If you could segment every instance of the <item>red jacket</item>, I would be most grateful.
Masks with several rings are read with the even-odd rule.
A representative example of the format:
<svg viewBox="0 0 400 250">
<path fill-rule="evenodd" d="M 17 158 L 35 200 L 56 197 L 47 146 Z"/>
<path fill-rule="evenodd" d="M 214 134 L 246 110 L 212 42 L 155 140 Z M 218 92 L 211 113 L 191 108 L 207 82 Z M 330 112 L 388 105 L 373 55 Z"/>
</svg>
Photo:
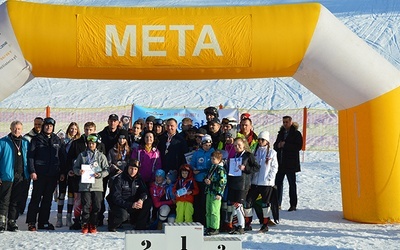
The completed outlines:
<svg viewBox="0 0 400 250">
<path fill-rule="evenodd" d="M 151 184 L 150 189 L 150 193 L 153 203 L 154 207 L 157 208 L 161 207 L 163 205 L 168 205 L 170 206 L 174 204 L 174 203 L 166 194 L 166 185 L 165 180 L 162 184 L 158 184 L 154 182 Z"/>
<path fill-rule="evenodd" d="M 183 164 L 179 171 L 179 176 L 173 188 L 173 191 L 175 195 L 177 191 L 178 190 L 184 187 L 189 191 L 193 191 L 192 192 L 191 194 L 186 194 L 182 196 L 178 197 L 178 195 L 176 195 L 176 201 L 184 201 L 192 203 L 194 202 L 194 196 L 198 194 L 199 193 L 199 189 L 197 184 L 194 178 L 193 177 L 193 172 L 189 164 Z M 183 179 L 181 174 L 182 170 L 190 171 L 186 179 Z"/>
</svg>

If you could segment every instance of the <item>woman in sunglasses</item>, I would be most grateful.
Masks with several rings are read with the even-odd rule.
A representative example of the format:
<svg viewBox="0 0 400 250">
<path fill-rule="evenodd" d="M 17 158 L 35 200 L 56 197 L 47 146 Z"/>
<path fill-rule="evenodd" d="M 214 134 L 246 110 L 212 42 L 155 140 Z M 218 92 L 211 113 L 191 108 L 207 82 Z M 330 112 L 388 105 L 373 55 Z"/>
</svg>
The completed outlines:
<svg viewBox="0 0 400 250">
<path fill-rule="evenodd" d="M 103 198 L 102 191 L 103 193 L 103 178 L 109 175 L 109 167 L 107 159 L 105 155 L 99 151 L 96 147 L 99 140 L 97 134 L 90 134 L 87 138 L 87 148 L 85 152 L 80 153 L 74 164 L 73 170 L 76 176 L 82 176 L 79 185 L 79 190 L 81 194 L 82 213 L 81 217 L 82 225 L 82 233 L 97 233 L 98 214 L 101 208 L 101 202 Z"/>
</svg>

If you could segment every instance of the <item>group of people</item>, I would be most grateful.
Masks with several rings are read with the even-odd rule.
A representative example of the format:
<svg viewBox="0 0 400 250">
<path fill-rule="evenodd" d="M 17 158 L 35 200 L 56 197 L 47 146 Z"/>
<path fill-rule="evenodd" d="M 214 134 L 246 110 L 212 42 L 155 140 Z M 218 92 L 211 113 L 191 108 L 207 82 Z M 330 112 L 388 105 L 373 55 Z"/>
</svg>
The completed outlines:
<svg viewBox="0 0 400 250">
<path fill-rule="evenodd" d="M 279 223 L 279 212 L 282 201 L 283 182 L 285 175 L 289 183 L 290 211 L 297 210 L 296 173 L 300 171 L 299 153 L 304 142 L 297 126 L 288 115 L 283 117 L 283 124 L 274 143 L 270 140 L 270 132 L 264 131 L 257 135 L 254 131 L 249 113 L 242 114 L 239 121 L 232 117 L 226 117 L 220 120 L 218 111 L 214 106 L 204 109 L 207 124 L 199 128 L 193 127 L 193 121 L 187 117 L 182 120 L 182 132 L 178 133 L 178 121 L 173 118 L 163 120 L 152 116 L 134 121 L 131 128 L 126 127 L 116 114 L 108 116 L 108 125 L 97 134 L 95 125 L 92 121 L 84 124 L 84 134 L 80 133 L 79 126 L 74 121 L 69 125 L 65 134 L 55 134 L 56 121 L 52 118 L 35 118 L 33 130 L 22 136 L 22 122 L 13 121 L 10 126 L 11 133 L 0 139 L 0 231 L 18 231 L 17 218 L 24 212 L 31 180 L 33 187 L 26 218 L 29 231 L 50 230 L 64 226 L 63 219 L 64 203 L 67 199 L 66 226 L 87 233 L 96 233 L 98 226 L 102 226 L 108 202 L 108 230 L 114 232 L 130 223 L 136 230 L 149 229 L 161 229 L 164 222 L 198 222 L 204 225 L 204 235 L 215 235 L 223 231 L 233 234 L 242 234 L 251 229 L 254 210 L 261 225 L 259 232 L 264 233 L 268 231 L 268 225 Z M 55 191 L 57 190 L 58 213 L 55 227 L 49 222 L 51 205 Z"/>
</svg>

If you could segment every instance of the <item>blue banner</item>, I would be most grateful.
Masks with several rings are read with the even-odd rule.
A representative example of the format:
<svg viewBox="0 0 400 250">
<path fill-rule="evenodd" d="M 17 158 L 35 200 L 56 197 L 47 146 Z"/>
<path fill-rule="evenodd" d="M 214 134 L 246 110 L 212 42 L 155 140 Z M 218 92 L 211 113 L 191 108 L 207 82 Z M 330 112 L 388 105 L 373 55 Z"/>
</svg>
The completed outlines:
<svg viewBox="0 0 400 250">
<path fill-rule="evenodd" d="M 176 119 L 178 122 L 178 130 L 181 131 L 182 121 L 183 118 L 188 117 L 193 120 L 193 125 L 198 128 L 206 124 L 207 123 L 204 112 L 204 109 L 187 108 L 179 109 L 173 109 L 151 108 L 134 105 L 132 123 L 140 118 L 145 119 L 149 116 L 154 116 L 155 118 L 159 118 L 165 120 L 172 118 Z M 237 109 L 218 109 L 220 121 L 225 117 L 233 117 L 237 120 L 239 120 L 239 114 Z"/>
</svg>

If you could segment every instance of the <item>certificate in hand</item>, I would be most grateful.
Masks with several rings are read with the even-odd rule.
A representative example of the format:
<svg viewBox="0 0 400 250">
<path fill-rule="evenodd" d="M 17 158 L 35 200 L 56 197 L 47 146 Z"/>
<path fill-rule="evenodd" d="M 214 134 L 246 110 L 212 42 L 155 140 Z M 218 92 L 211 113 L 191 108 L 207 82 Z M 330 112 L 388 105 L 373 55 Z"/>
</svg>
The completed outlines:
<svg viewBox="0 0 400 250">
<path fill-rule="evenodd" d="M 228 175 L 231 176 L 241 176 L 242 174 L 242 170 L 240 169 L 240 165 L 242 165 L 242 158 L 231 158 L 229 162 L 229 171 Z"/>
<path fill-rule="evenodd" d="M 84 171 L 81 177 L 81 182 L 84 183 L 95 183 L 95 178 L 94 174 L 95 174 L 93 170 L 90 165 L 86 164 L 82 164 L 81 167 L 82 171 L 83 169 Z"/>
</svg>

